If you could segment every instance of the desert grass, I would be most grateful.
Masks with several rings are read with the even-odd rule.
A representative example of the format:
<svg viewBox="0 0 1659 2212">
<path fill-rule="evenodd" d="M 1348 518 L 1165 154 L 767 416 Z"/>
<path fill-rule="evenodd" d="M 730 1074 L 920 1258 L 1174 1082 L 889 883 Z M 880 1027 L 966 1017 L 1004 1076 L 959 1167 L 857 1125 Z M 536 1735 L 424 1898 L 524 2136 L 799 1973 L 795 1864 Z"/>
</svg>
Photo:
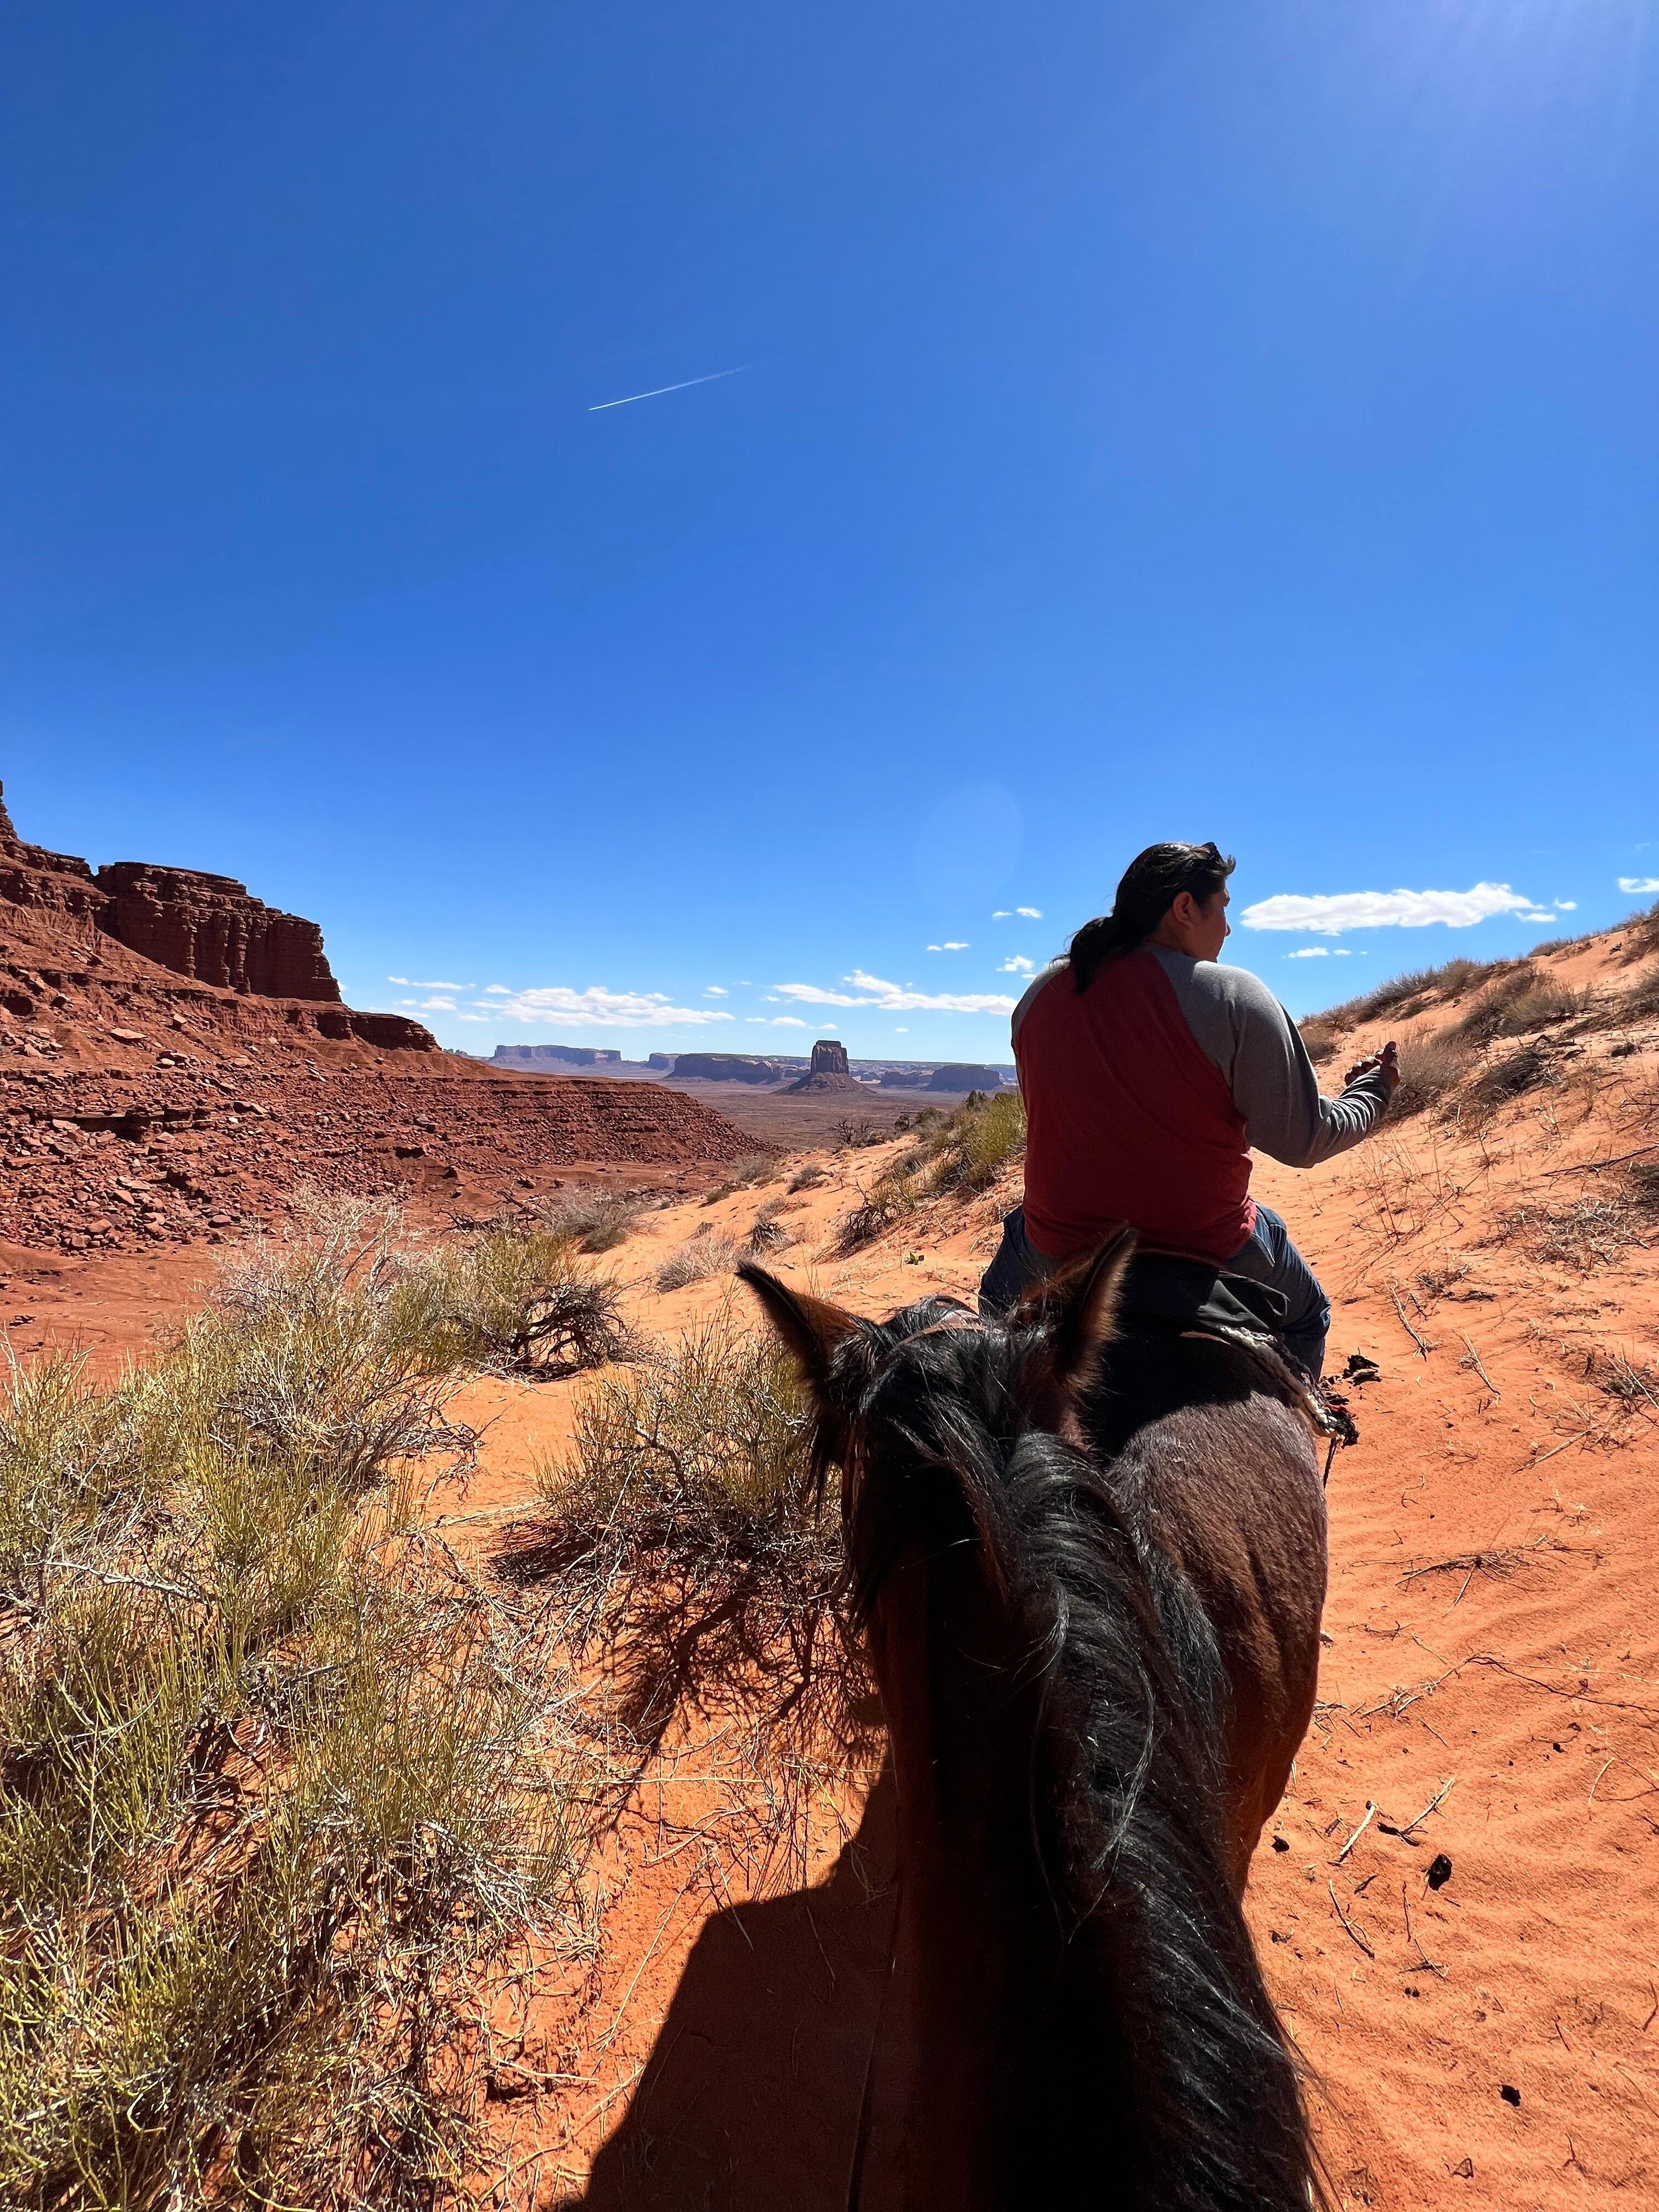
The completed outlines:
<svg viewBox="0 0 1659 2212">
<path fill-rule="evenodd" d="M 719 1184 L 709 1192 L 702 1201 L 706 1206 L 736 1194 L 738 1191 L 756 1187 L 777 1179 L 782 1171 L 781 1162 L 774 1152 L 757 1151 L 742 1156 L 729 1165 Z"/>
<path fill-rule="evenodd" d="M 868 1191 L 860 1191 L 860 1202 L 842 1218 L 836 1231 L 836 1249 L 845 1257 L 871 1244 L 915 1211 L 921 1200 L 914 1179 L 901 1163 L 894 1163 L 878 1177 Z"/>
<path fill-rule="evenodd" d="M 732 1273 L 741 1257 L 737 1242 L 728 1235 L 704 1232 L 693 1236 L 663 1260 L 653 1278 L 658 1292 L 669 1292 L 715 1275 Z"/>
<path fill-rule="evenodd" d="M 828 1171 L 820 1163 L 808 1162 L 792 1174 L 788 1179 L 787 1189 L 792 1194 L 818 1186 L 827 1180 Z"/>
<path fill-rule="evenodd" d="M 187 2208 L 215 2203 L 429 2205 L 478 2170 L 478 2027 L 492 1979 L 555 1932 L 574 1863 L 568 1814 L 578 1771 L 553 1731 L 555 1694 L 520 1665 L 501 1608 L 460 1569 L 420 1513 L 419 1474 L 465 1464 L 472 1439 L 443 1420 L 444 1372 L 397 1294 L 404 1278 L 386 1238 L 349 1221 L 298 1249 L 256 1251 L 151 1363 L 101 1390 L 64 1354 L 11 1370 L 0 1401 L 0 2201 L 21 2207 Z"/>
<path fill-rule="evenodd" d="M 1025 1113 L 1017 1091 L 970 1094 L 952 1113 L 918 1115 L 910 1125 L 910 1143 L 895 1157 L 838 1226 L 837 1248 L 845 1255 L 862 1249 L 902 1222 L 928 1197 L 974 1195 L 994 1183 L 1005 1166 L 1023 1152 L 1025 1138 Z"/>
<path fill-rule="evenodd" d="M 755 1734 L 757 1765 L 832 1748 L 831 1765 L 843 1771 L 870 1756 L 869 1681 L 839 1605 L 842 1553 L 834 1495 L 816 1498 L 808 1485 L 808 1403 L 796 1370 L 769 1331 L 762 1331 L 733 1295 L 714 1314 L 623 1374 L 597 1376 L 579 1398 L 568 1451 L 538 1474 L 544 1512 L 508 1537 L 498 1564 L 509 1580 L 530 1583 L 556 1577 L 579 1658 L 602 1657 L 618 1687 L 619 1717 L 648 1758 L 681 1709 L 738 1716 Z"/>
<path fill-rule="evenodd" d="M 1624 926 L 1624 956 L 1629 963 L 1659 952 L 1659 901 L 1630 918 Z"/>
<path fill-rule="evenodd" d="M 1559 984 L 1524 963 L 1502 974 L 1486 987 L 1456 1024 L 1455 1034 L 1484 1045 L 1502 1038 L 1525 1036 L 1578 1018 L 1589 1006 L 1589 994 Z"/>
<path fill-rule="evenodd" d="M 1496 976 L 1515 963 L 1508 962 L 1481 963 L 1458 956 L 1436 968 L 1410 972 L 1384 982 L 1369 993 L 1311 1016 L 1299 1025 L 1312 1058 L 1329 1059 L 1336 1040 L 1355 1027 L 1418 1001 L 1454 1002 L 1464 995 L 1478 976 Z M 1313 1039 L 1321 1048 L 1316 1055 Z"/>
<path fill-rule="evenodd" d="M 573 1243 L 582 1252 L 594 1256 L 617 1248 L 634 1231 L 648 1202 L 641 1194 L 607 1189 L 568 1192 L 537 1209 L 537 1215 L 547 1234 Z"/>
<path fill-rule="evenodd" d="M 972 1093 L 942 1125 L 932 1180 L 933 1188 L 972 1194 L 989 1187 L 1005 1166 L 1023 1152 L 1025 1141 L 1025 1117 L 1022 1101 L 1017 1091 L 990 1094 Z"/>
<path fill-rule="evenodd" d="M 1389 1117 L 1396 1121 L 1410 1117 L 1444 1101 L 1462 1082 L 1478 1057 L 1478 1048 L 1464 1039 L 1413 1030 L 1401 1038 L 1399 1048 L 1400 1080 L 1389 1107 Z"/>
<path fill-rule="evenodd" d="M 1620 1195 L 1600 1195 L 1583 1198 L 1563 1208 L 1525 1205 L 1507 1214 L 1498 1224 L 1496 1242 L 1517 1237 L 1533 1259 L 1585 1275 L 1615 1261 L 1639 1236 L 1639 1225 L 1630 1204 Z"/>
</svg>

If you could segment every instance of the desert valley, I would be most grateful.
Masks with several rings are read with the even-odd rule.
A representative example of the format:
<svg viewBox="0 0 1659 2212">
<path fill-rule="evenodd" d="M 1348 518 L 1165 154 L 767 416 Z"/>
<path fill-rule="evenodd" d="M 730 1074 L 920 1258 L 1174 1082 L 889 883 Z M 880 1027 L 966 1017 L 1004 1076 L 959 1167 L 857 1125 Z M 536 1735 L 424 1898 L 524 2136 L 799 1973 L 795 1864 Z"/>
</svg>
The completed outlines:
<svg viewBox="0 0 1659 2212">
<path fill-rule="evenodd" d="M 732 1269 L 744 1255 L 864 1315 L 940 1293 L 969 1304 L 1021 1179 L 1018 1098 L 757 1085 L 499 1070 L 440 1050 L 416 1023 L 343 1006 L 316 931 L 219 878 L 84 865 L 23 843 L 6 823 L 0 850 L 1 1257 L 13 1367 L 0 1447 L 8 1713 L 3 1842 L 15 1896 L 0 2096 L 0 2189 L 10 2202 L 58 2202 L 75 2173 L 94 2192 L 420 2202 L 457 2191 L 499 2207 L 841 2207 L 891 1929 L 894 1826 L 878 1708 L 834 1622 L 835 1528 L 801 1499 L 800 1408 Z M 1258 1174 L 1334 1297 L 1331 1367 L 1359 1430 L 1328 1469 L 1333 1569 L 1316 1723 L 1253 1869 L 1246 1910 L 1269 1986 L 1303 2056 L 1333 2202 L 1352 2207 L 1639 2205 L 1659 2178 L 1659 922 L 1653 915 L 1512 962 L 1447 963 L 1303 1024 L 1328 1070 L 1399 1036 L 1404 1084 L 1376 1138 L 1316 1175 Z M 315 1483 L 352 1438 L 358 1474 L 331 1498 L 322 1566 Z M 360 1742 L 313 1683 L 358 1681 Z M 283 1848 L 289 1891 L 251 1910 Z"/>
</svg>

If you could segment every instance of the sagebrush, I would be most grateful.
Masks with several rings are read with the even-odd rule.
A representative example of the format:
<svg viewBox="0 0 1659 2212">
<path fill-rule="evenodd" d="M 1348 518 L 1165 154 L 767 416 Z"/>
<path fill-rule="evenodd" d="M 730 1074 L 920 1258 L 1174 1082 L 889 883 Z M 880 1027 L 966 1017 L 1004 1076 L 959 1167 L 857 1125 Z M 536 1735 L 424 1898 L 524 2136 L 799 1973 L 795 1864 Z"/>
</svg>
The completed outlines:
<svg viewBox="0 0 1659 2212">
<path fill-rule="evenodd" d="M 301 1249 L 247 1256 L 152 1362 L 100 1389 L 65 1355 L 11 1369 L 0 1400 L 0 2202 L 140 2212 L 219 2203 L 429 2205 L 477 2169 L 477 2021 L 495 1972 L 520 1959 L 531 1932 L 551 1940 L 574 1860 L 567 1818 L 580 1771 L 554 1731 L 555 1693 L 518 1663 L 501 1614 L 424 1526 L 414 1484 L 417 1469 L 465 1463 L 472 1439 L 444 1421 L 445 1373 L 399 1296 L 405 1276 L 387 1237 L 349 1218 Z"/>
</svg>

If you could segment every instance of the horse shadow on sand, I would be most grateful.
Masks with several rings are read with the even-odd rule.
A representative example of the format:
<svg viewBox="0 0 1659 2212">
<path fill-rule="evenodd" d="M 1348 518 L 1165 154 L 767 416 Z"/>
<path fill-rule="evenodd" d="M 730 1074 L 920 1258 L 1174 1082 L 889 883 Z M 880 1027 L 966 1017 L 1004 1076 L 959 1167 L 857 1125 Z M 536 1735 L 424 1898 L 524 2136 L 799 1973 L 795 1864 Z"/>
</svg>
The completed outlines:
<svg viewBox="0 0 1659 2212">
<path fill-rule="evenodd" d="M 858 1826 L 822 1884 L 778 1898 L 718 1911 L 702 1926 L 624 2118 L 599 2153 L 584 2195 L 561 2200 L 558 2212 L 836 2212 L 844 2207 L 866 2076 L 888 1972 L 895 1898 L 896 1814 L 891 1765 L 884 1766 Z"/>
<path fill-rule="evenodd" d="M 596 2157 L 584 2193 L 555 2200 L 553 2212 L 843 2212 L 884 1990 L 889 1977 L 896 1899 L 896 1805 L 891 1765 L 884 1762 L 853 1835 L 817 1886 L 717 1911 L 702 1926 L 626 2112 Z M 607 1592 L 604 1652 L 621 1716 L 647 1768 L 679 1713 L 735 1711 L 762 1720 L 775 1741 L 840 1742 L 853 1771 L 878 1749 L 882 1733 L 871 1683 L 830 1605 L 821 1564 L 805 1551 L 734 1564 L 715 1582 L 693 1571 L 679 1583 L 659 1555 L 628 1567 Z M 543 1519 L 509 1531 L 493 1563 L 497 1576 L 521 1589 L 581 1570 L 592 1535 Z M 885 2111 L 866 2124 L 885 2150 Z"/>
</svg>

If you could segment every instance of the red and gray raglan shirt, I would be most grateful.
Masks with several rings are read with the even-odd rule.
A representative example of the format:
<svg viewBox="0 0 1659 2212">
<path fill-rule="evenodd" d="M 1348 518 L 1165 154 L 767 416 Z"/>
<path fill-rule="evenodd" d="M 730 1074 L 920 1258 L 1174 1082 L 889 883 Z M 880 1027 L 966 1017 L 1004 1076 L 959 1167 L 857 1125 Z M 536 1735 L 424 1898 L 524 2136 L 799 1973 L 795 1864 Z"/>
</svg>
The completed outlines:
<svg viewBox="0 0 1659 2212">
<path fill-rule="evenodd" d="M 1026 1233 L 1038 1253 L 1056 1262 L 1092 1248 L 1125 1220 L 1149 1239 L 1224 1261 L 1239 1252 L 1255 1229 L 1255 1208 L 1249 1193 L 1253 1147 L 1291 1167 L 1310 1167 L 1358 1145 L 1386 1111 L 1389 1092 L 1380 1072 L 1359 1078 L 1334 1100 L 1324 1097 L 1297 1027 L 1265 985 L 1248 971 L 1151 945 L 1105 963 L 1080 996 L 1064 962 L 1036 978 L 1012 1015 L 1013 1047 L 1028 1121 L 1024 1204 Z"/>
</svg>

